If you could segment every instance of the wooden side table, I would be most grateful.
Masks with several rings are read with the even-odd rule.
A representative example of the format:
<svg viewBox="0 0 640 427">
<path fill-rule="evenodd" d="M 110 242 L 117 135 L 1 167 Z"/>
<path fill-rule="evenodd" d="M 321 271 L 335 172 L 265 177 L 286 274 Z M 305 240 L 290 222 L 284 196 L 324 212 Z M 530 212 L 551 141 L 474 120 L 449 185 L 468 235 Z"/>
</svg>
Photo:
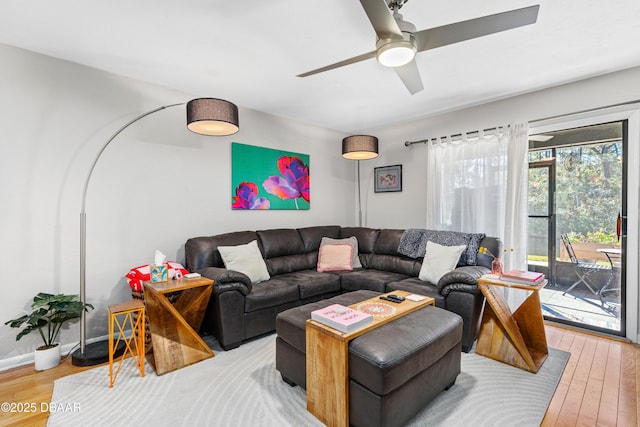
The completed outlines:
<svg viewBox="0 0 640 427">
<path fill-rule="evenodd" d="M 310 319 L 306 323 L 306 382 L 307 410 L 329 427 L 340 426 L 349 427 L 349 388 L 348 345 L 351 340 L 369 331 L 392 321 L 400 317 L 429 305 L 435 305 L 435 299 L 428 297 L 418 302 L 406 300 L 399 304 L 382 300 L 378 296 L 349 306 L 355 309 L 358 305 L 368 302 L 383 303 L 395 308 L 395 314 L 383 317 L 375 316 L 371 324 L 350 333 L 344 333 Z M 410 295 L 410 292 L 400 291 L 386 293 L 404 296 Z"/>
<path fill-rule="evenodd" d="M 477 280 L 479 287 L 486 299 L 486 302 L 475 351 L 478 354 L 536 373 L 540 368 L 548 356 L 548 350 L 539 295 L 538 291 L 546 286 L 547 279 L 536 285 L 529 285 L 503 281 L 493 277 L 483 276 Z M 513 314 L 508 305 L 502 289 L 495 289 L 506 287 L 530 291 L 529 295 Z"/>
<path fill-rule="evenodd" d="M 191 279 L 185 278 L 158 283 L 144 282 L 144 295 L 152 342 L 153 352 L 153 362 L 157 375 L 161 375 L 195 363 L 214 356 L 213 352 L 197 333 L 201 325 L 213 288 L 213 281 L 203 277 Z M 166 294 L 181 292 L 176 301 L 172 304 L 167 298 Z"/>
</svg>

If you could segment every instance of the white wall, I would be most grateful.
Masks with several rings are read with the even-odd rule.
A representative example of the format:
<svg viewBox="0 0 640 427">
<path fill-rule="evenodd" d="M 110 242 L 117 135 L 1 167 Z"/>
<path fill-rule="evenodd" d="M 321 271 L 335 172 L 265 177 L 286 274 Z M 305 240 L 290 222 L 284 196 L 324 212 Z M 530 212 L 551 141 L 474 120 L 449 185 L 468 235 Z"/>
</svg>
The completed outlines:
<svg viewBox="0 0 640 427">
<path fill-rule="evenodd" d="M 128 128 L 106 149 L 93 174 L 87 198 L 87 300 L 97 308 L 88 315 L 87 337 L 106 335 L 106 304 L 131 299 L 124 276 L 131 267 L 152 262 L 155 248 L 163 251 L 170 259 L 182 261 L 184 241 L 189 237 L 241 230 L 331 224 L 354 225 L 354 165 L 341 159 L 340 145 L 343 134 L 245 109 L 240 106 L 240 132 L 230 137 L 209 137 L 196 135 L 186 130 L 184 107 L 174 107 L 145 118 Z M 79 293 L 79 218 L 82 188 L 92 160 L 109 136 L 129 120 L 144 112 L 162 105 L 185 101 L 197 96 L 226 96 L 222 94 L 184 94 L 0 44 L 0 130 L 2 149 L 0 157 L 0 258 L 4 262 L 0 308 L 0 362 L 29 354 L 41 340 L 36 333 L 15 342 L 16 330 L 4 325 L 5 321 L 24 312 L 37 292 Z M 231 141 L 309 154 L 311 175 L 311 209 L 307 211 L 231 211 L 231 145 Z M 79 341 L 79 327 L 76 323 L 62 333 L 61 341 L 66 344 Z"/>
<path fill-rule="evenodd" d="M 380 139 L 380 156 L 374 160 L 361 163 L 361 183 L 363 190 L 363 206 L 366 225 L 377 228 L 393 228 L 424 227 L 426 214 L 425 185 L 427 177 L 426 164 L 426 149 L 423 143 L 405 147 L 404 142 L 444 136 L 518 122 L 541 123 L 550 121 L 540 120 L 548 117 L 570 115 L 574 113 L 639 100 L 640 96 L 640 67 L 560 86 L 415 121 L 367 131 Z M 628 323 L 628 336 L 635 341 L 639 340 L 638 308 L 640 304 L 638 297 L 638 249 L 627 254 L 629 274 L 627 283 L 631 291 L 628 309 L 632 322 Z M 403 191 L 399 193 L 373 193 L 373 167 L 403 164 Z M 630 191 L 635 192 L 629 195 L 629 212 L 634 213 L 638 211 L 637 201 L 640 183 L 635 172 L 628 183 Z M 630 127 L 630 144 L 640 144 L 640 135 L 636 127 Z M 636 155 L 628 161 L 630 165 L 639 164 L 640 158 Z M 635 241 L 640 224 L 634 223 L 629 228 L 635 230 Z M 637 111 L 638 106 L 628 107 L 629 112 L 626 117 Z M 629 249 L 638 248 L 638 241 L 630 242 Z M 639 152 L 636 148 L 628 153 Z"/>
</svg>

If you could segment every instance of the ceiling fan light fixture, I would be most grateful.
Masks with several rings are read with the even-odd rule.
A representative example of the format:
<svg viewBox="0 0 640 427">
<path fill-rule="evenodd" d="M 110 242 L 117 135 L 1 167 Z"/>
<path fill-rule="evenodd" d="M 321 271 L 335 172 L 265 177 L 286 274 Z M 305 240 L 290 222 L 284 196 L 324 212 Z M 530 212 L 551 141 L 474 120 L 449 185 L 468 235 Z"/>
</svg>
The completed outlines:
<svg viewBox="0 0 640 427">
<path fill-rule="evenodd" d="M 379 63 L 387 67 L 399 67 L 404 65 L 413 60 L 417 51 L 412 35 L 407 41 L 406 39 L 388 38 L 379 40 L 377 44 L 376 56 Z"/>
</svg>

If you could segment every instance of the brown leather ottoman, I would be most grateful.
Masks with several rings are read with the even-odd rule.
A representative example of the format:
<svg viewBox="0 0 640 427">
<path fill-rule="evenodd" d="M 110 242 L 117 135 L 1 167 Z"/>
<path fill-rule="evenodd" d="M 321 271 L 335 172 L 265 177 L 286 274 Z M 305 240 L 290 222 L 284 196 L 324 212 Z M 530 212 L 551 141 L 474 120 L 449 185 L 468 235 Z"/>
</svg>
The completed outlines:
<svg viewBox="0 0 640 427">
<path fill-rule="evenodd" d="M 454 313 L 432 306 L 428 306 L 368 332 L 352 341 L 349 347 L 349 404 L 350 424 L 356 426 L 399 426 L 405 424 L 439 393 L 453 385 L 460 371 L 462 319 Z M 355 291 L 326 300 L 291 309 L 279 314 L 276 321 L 276 366 L 287 383 L 306 388 L 305 323 L 312 311 L 336 303 L 350 305 L 377 295 L 374 291 Z"/>
</svg>

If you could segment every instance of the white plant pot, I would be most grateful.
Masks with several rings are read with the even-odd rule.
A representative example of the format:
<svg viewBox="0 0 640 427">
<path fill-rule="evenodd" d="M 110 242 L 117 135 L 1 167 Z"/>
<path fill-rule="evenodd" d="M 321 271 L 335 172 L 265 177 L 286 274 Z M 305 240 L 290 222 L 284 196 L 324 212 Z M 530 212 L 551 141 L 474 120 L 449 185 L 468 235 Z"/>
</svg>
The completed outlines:
<svg viewBox="0 0 640 427">
<path fill-rule="evenodd" d="M 39 371 L 46 370 L 52 368 L 56 366 L 60 363 L 61 353 L 61 347 L 59 343 L 56 343 L 54 347 L 49 348 L 45 349 L 38 349 L 34 350 L 35 369 Z"/>
</svg>

